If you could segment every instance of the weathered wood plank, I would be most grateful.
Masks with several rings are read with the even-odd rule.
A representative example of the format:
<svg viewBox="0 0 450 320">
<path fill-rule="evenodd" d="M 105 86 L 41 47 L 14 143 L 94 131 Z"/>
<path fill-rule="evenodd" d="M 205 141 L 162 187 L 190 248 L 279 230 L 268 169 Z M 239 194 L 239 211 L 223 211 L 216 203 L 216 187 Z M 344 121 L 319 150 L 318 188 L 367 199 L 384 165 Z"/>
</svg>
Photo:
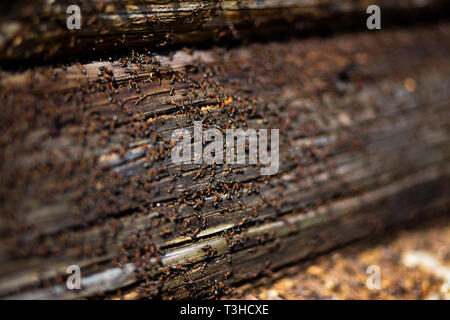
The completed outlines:
<svg viewBox="0 0 450 320">
<path fill-rule="evenodd" d="M 2 72 L 0 90 L 0 160 L 1 170 L 0 197 L 2 212 L 0 223 L 0 297 L 72 298 L 115 293 L 122 297 L 177 297 L 218 295 L 237 282 L 250 278 L 416 217 L 423 217 L 448 210 L 450 69 L 450 24 L 441 25 L 369 34 L 342 35 L 324 40 L 312 39 L 249 45 L 228 50 L 218 49 L 191 52 L 177 51 L 172 57 L 135 52 L 116 61 L 64 67 L 37 67 L 18 73 Z M 199 165 L 175 165 L 170 162 L 171 132 L 180 126 L 191 129 L 195 119 L 203 119 L 204 125 L 222 128 L 280 128 L 280 173 L 274 176 L 262 177 L 258 166 Z M 64 271 L 71 263 L 81 266 L 85 289 L 78 293 L 65 290 Z"/>
<path fill-rule="evenodd" d="M 118 50 L 141 47 L 146 47 L 152 50 L 163 50 L 174 44 L 179 45 L 205 42 L 210 43 L 225 39 L 232 40 L 243 40 L 253 37 L 269 34 L 282 36 L 288 33 L 303 33 L 322 29 L 335 30 L 349 26 L 359 29 L 365 28 L 366 7 L 377 3 L 383 10 L 383 24 L 393 23 L 399 17 L 411 19 L 423 17 L 443 16 L 450 8 L 447 0 L 428 0 L 424 2 L 412 0 L 369 0 L 299 0 L 281 1 L 277 0 L 245 1 L 225 0 L 221 1 L 199 0 L 159 1 L 114 0 L 76 1 L 69 0 L 45 1 L 20 0 L 8 3 L 0 12 L 0 61 L 34 58 L 38 60 L 59 56 L 88 55 L 103 53 L 107 57 Z M 82 14 L 82 24 L 80 30 L 67 30 L 66 21 L 69 16 L 66 12 L 68 6 L 78 4 Z M 422 15 L 413 15 L 419 10 Z M 392 18 L 394 12 L 399 15 Z"/>
</svg>

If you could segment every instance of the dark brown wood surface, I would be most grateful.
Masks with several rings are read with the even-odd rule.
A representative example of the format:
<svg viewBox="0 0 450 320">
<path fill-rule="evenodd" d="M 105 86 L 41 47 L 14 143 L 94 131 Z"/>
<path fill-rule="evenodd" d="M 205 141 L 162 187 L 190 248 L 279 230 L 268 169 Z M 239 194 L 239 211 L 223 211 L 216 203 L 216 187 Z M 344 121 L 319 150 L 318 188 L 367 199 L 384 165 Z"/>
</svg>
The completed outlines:
<svg viewBox="0 0 450 320">
<path fill-rule="evenodd" d="M 286 42 L 255 43 L 231 49 L 181 50 L 165 55 L 134 51 L 118 60 L 65 66 L 33 67 L 20 72 L 0 72 L 0 81 L 0 202 L 0 296 L 21 298 L 140 297 L 216 297 L 228 292 L 234 283 L 269 274 L 272 270 L 412 219 L 448 212 L 449 188 L 450 25 L 444 23 L 425 27 L 339 35 L 326 39 L 299 39 Z M 192 122 L 201 119 L 206 127 L 229 128 L 280 128 L 280 173 L 274 176 L 262 177 L 257 166 L 173 165 L 170 160 L 171 132 L 178 127 L 192 128 Z M 65 269 L 72 263 L 82 268 L 83 289 L 78 293 L 65 289 Z"/>
</svg>

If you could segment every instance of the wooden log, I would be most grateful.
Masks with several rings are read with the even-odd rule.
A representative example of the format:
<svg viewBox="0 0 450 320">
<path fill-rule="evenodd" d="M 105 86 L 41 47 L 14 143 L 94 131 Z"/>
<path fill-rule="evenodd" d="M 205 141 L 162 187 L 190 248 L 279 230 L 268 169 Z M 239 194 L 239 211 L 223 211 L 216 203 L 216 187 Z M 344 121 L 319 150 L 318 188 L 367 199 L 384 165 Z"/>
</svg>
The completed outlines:
<svg viewBox="0 0 450 320">
<path fill-rule="evenodd" d="M 152 50 L 165 50 L 173 45 L 220 41 L 225 39 L 242 41 L 251 37 L 267 38 L 267 34 L 282 36 L 326 29 L 335 31 L 347 27 L 365 29 L 366 10 L 369 5 L 376 4 L 382 8 L 384 25 L 395 23 L 395 19 L 421 19 L 425 16 L 432 20 L 436 15 L 443 16 L 450 10 L 448 0 L 428 0 L 424 2 L 412 0 L 369 0 L 292 0 L 288 1 L 270 0 L 255 1 L 251 0 L 240 1 L 228 0 L 219 1 L 199 0 L 163 1 L 111 0 L 79 1 L 67 0 L 45 1 L 20 0 L 9 3 L 0 11 L 0 60 L 7 61 L 34 58 L 39 61 L 45 58 L 84 56 L 92 57 L 92 54 L 102 53 L 108 57 L 118 50 L 131 48 L 146 47 Z M 74 4 L 79 5 L 82 16 L 81 30 L 71 30 L 67 29 L 67 8 Z M 9 63 L 4 63 L 3 67 L 11 67 Z"/>
<path fill-rule="evenodd" d="M 34 67 L 21 72 L 0 72 L 0 162 L 1 170 L 0 197 L 2 212 L 0 220 L 0 298 L 160 297 L 165 298 L 216 297 L 228 292 L 233 284 L 269 273 L 273 270 L 415 218 L 424 218 L 438 212 L 448 212 L 450 77 L 450 24 L 443 24 L 377 33 L 346 34 L 326 39 L 293 40 L 288 42 L 255 43 L 231 49 L 181 50 L 164 55 L 136 51 L 117 60 L 59 67 Z M 181 127 L 192 130 L 194 120 L 202 120 L 205 127 L 228 128 L 280 128 L 280 171 L 275 176 L 261 176 L 259 165 L 174 165 L 170 157 L 172 131 Z M 77 264 L 82 270 L 82 291 L 71 291 L 65 288 L 66 267 Z"/>
</svg>

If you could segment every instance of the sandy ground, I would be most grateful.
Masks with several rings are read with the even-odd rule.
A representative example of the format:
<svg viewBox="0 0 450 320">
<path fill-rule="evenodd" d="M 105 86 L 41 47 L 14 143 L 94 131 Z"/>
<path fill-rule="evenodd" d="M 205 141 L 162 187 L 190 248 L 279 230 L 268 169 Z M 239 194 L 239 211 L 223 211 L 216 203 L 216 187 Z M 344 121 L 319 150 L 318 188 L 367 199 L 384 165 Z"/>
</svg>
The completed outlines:
<svg viewBox="0 0 450 320">
<path fill-rule="evenodd" d="M 233 294 L 224 299 L 404 299 L 450 299 L 450 217 L 432 221 L 415 228 L 392 233 L 385 234 L 373 239 L 363 241 L 334 251 L 310 261 L 286 268 L 272 275 L 270 279 L 261 279 L 251 284 L 246 284 L 233 290 Z"/>
</svg>

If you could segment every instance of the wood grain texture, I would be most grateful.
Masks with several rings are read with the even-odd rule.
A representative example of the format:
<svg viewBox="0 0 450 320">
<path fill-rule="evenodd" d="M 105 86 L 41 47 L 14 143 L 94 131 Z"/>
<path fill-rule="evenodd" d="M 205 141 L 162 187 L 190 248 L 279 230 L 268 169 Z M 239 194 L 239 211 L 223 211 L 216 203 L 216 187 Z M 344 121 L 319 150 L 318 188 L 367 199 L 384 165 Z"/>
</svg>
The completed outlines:
<svg viewBox="0 0 450 320">
<path fill-rule="evenodd" d="M 232 49 L 182 50 L 164 55 L 136 51 L 118 60 L 56 67 L 34 67 L 21 72 L 0 72 L 0 162 L 1 170 L 0 197 L 2 212 L 0 223 L 0 296 L 4 298 L 159 297 L 163 298 L 216 297 L 228 292 L 233 284 L 267 274 L 275 269 L 415 218 L 424 218 L 438 212 L 448 212 L 450 77 L 450 24 L 380 32 L 342 35 L 331 38 L 258 43 Z M 258 166 L 198 165 L 175 165 L 170 162 L 171 134 L 174 129 L 184 127 L 192 130 L 193 121 L 201 119 L 206 127 L 229 128 L 280 128 L 280 173 L 274 176 L 262 177 Z M 83 290 L 75 292 L 65 289 L 65 269 L 74 263 L 82 268 Z"/>
<path fill-rule="evenodd" d="M 423 17 L 444 16 L 450 7 L 447 0 L 428 0 L 424 1 L 406 0 L 401 1 L 391 0 L 291 0 L 287 1 L 271 0 L 220 1 L 200 0 L 161 1 L 115 0 L 74 1 L 70 0 L 42 1 L 19 0 L 5 4 L 0 13 L 0 60 L 12 61 L 33 58 L 40 60 L 63 56 L 102 54 L 108 57 L 118 50 L 141 47 L 146 47 L 152 50 L 164 50 L 172 45 L 203 43 L 211 44 L 225 39 L 241 41 L 258 36 L 264 39 L 269 35 L 282 35 L 295 33 L 316 32 L 320 29 L 337 30 L 346 26 L 361 29 L 365 29 L 366 10 L 369 5 L 376 4 L 382 8 L 384 26 L 399 18 L 412 20 Z M 81 30 L 68 30 L 65 23 L 69 15 L 66 12 L 68 5 L 79 4 L 82 15 Z M 393 12 L 397 13 L 396 17 L 389 16 Z M 420 15 L 413 16 L 419 10 Z"/>
</svg>

